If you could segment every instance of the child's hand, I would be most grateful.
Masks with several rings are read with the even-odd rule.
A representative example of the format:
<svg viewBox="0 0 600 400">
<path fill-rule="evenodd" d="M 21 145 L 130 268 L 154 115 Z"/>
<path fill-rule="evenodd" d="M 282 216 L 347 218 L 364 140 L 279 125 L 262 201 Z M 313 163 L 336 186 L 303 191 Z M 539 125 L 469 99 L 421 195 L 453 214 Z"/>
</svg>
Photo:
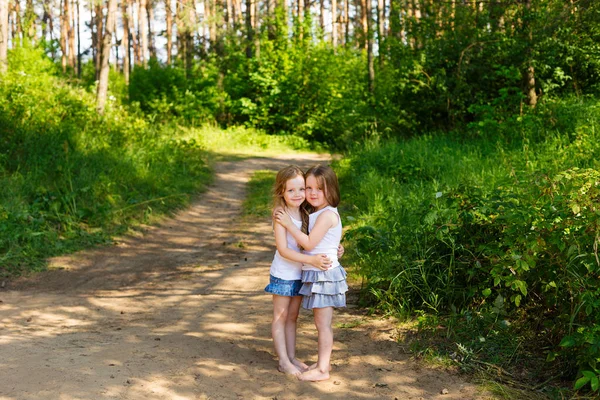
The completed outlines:
<svg viewBox="0 0 600 400">
<path fill-rule="evenodd" d="M 344 247 L 340 244 L 338 247 L 337 251 L 337 255 L 338 259 L 342 257 L 345 251 Z"/>
<path fill-rule="evenodd" d="M 282 225 L 287 228 L 293 225 L 293 223 L 290 217 L 285 211 L 281 210 L 277 211 L 274 215 L 274 221 Z"/>
<path fill-rule="evenodd" d="M 331 268 L 332 262 L 328 256 L 324 254 L 317 254 L 319 255 L 315 255 L 311 256 L 312 261 L 309 263 L 315 267 L 325 271 L 326 270 L 330 268 Z"/>
<path fill-rule="evenodd" d="M 273 210 L 272 214 L 272 218 L 275 218 L 276 214 L 281 211 L 282 213 L 284 210 L 284 208 L 280 206 L 278 206 Z"/>
</svg>

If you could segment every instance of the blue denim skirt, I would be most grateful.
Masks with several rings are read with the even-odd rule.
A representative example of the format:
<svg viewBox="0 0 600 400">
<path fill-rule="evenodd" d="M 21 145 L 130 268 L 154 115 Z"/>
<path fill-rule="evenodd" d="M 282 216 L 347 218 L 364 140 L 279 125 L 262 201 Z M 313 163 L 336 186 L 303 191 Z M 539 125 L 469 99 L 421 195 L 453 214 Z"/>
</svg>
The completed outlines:
<svg viewBox="0 0 600 400">
<path fill-rule="evenodd" d="M 300 289 L 302 286 L 302 280 L 286 280 L 278 278 L 270 274 L 270 283 L 266 286 L 264 290 L 268 293 L 274 294 L 275 295 L 292 297 L 297 296 L 301 296 L 299 293 Z"/>
</svg>

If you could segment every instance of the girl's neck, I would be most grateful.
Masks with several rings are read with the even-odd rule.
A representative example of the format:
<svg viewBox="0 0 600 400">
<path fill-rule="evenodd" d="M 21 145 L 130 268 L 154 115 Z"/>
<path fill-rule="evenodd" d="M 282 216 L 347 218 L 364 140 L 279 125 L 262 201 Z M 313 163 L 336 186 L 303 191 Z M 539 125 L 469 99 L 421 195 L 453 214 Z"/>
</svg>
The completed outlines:
<svg viewBox="0 0 600 400">
<path fill-rule="evenodd" d="M 323 205 L 318 208 L 315 209 L 315 213 L 317 211 L 320 211 L 329 206 L 329 204 L 327 203 Z"/>
<path fill-rule="evenodd" d="M 300 214 L 300 208 L 298 207 L 290 206 L 286 204 L 285 207 L 284 207 L 287 213 L 293 216 L 299 216 Z"/>
</svg>

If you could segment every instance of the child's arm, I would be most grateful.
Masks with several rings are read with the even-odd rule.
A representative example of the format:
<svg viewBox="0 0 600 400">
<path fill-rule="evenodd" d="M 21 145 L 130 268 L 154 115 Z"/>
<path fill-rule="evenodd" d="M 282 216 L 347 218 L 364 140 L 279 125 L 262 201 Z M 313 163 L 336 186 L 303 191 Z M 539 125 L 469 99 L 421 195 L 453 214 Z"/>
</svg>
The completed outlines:
<svg viewBox="0 0 600 400">
<path fill-rule="evenodd" d="M 332 263 L 328 256 L 324 254 L 312 255 L 302 254 L 287 247 L 286 228 L 280 224 L 275 224 L 274 226 L 275 238 L 277 249 L 280 255 L 289 260 L 312 265 L 317 268 L 324 270 L 330 268 Z"/>
<path fill-rule="evenodd" d="M 289 216 L 284 212 L 276 212 L 275 221 L 279 224 L 283 225 L 303 248 L 310 251 L 320 242 L 328 230 L 339 223 L 339 218 L 337 214 L 332 211 L 328 210 L 318 216 L 312 231 L 307 235 L 304 233 L 293 224 Z"/>
</svg>

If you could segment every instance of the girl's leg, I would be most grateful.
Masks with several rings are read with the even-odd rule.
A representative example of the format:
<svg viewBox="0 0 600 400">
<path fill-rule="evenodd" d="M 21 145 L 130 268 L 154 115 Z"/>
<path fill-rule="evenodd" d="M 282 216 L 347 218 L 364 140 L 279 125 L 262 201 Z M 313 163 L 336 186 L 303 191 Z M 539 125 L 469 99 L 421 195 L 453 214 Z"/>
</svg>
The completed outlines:
<svg viewBox="0 0 600 400">
<path fill-rule="evenodd" d="M 308 370 L 299 376 L 299 380 L 312 381 L 319 381 L 329 379 L 330 361 L 333 345 L 333 331 L 332 327 L 333 307 L 327 307 L 323 308 L 317 308 L 313 309 L 315 322 L 318 332 L 318 359 L 316 368 Z"/>
<path fill-rule="evenodd" d="M 287 353 L 289 359 L 296 367 L 302 371 L 308 369 L 308 366 L 295 358 L 296 340 L 297 321 L 303 296 L 295 296 L 292 297 L 288 307 L 287 318 L 285 328 L 285 334 Z"/>
<path fill-rule="evenodd" d="M 286 345 L 286 323 L 288 316 L 288 310 L 292 297 L 273 295 L 273 310 L 272 333 L 275 350 L 279 359 L 279 364 L 278 371 L 286 373 L 296 375 L 301 372 L 297 367 L 293 365 L 288 356 Z"/>
</svg>

